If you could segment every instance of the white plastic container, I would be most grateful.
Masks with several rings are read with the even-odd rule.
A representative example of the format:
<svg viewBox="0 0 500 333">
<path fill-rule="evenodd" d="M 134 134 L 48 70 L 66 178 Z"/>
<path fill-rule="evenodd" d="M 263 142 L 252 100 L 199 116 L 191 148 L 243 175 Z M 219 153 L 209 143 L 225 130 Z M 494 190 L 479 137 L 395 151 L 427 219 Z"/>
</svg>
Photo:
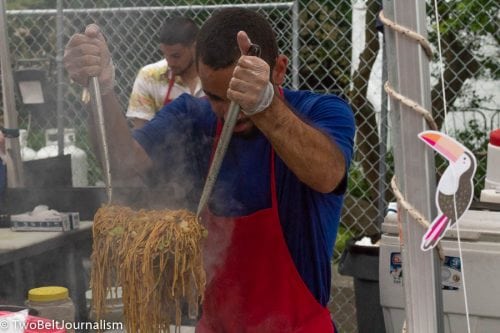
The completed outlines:
<svg viewBox="0 0 500 333">
<path fill-rule="evenodd" d="M 487 168 L 485 180 L 485 189 L 491 189 L 500 191 L 500 129 L 496 129 L 490 133 L 490 140 L 488 146 L 487 164 Z"/>
<path fill-rule="evenodd" d="M 22 161 L 28 161 L 36 159 L 37 155 L 36 151 L 28 146 L 27 141 L 27 131 L 24 129 L 20 129 L 20 134 L 19 138 L 20 142 L 20 147 L 21 157 Z"/>
<path fill-rule="evenodd" d="M 495 188 L 497 189 L 483 189 L 481 192 L 480 197 L 480 201 L 482 202 L 500 204 L 500 187 Z"/>
<path fill-rule="evenodd" d="M 75 133 L 74 129 L 64 129 L 64 155 L 71 155 L 71 159 L 72 181 L 73 187 L 84 187 L 88 186 L 88 164 L 86 152 L 75 145 Z M 41 159 L 50 157 L 54 157 L 58 155 L 57 129 L 48 129 L 46 132 L 46 146 L 40 149 L 37 153 L 37 159 Z"/>
<path fill-rule="evenodd" d="M 69 292 L 67 288 L 58 286 L 48 286 L 44 287 L 34 288 L 28 291 L 28 299 L 25 305 L 38 311 L 38 316 L 43 318 L 55 320 L 59 323 L 61 328 L 66 328 L 68 332 L 74 332 L 74 330 L 68 328 L 72 327 L 75 320 L 75 308 L 74 304 L 69 296 Z"/>
<path fill-rule="evenodd" d="M 441 269 L 444 321 L 445 333 L 467 333 L 467 328 L 462 271 L 464 269 L 466 282 L 471 328 L 472 333 L 479 333 L 500 332 L 500 284 L 497 279 L 500 274 L 500 212 L 470 210 L 465 213 L 460 222 L 460 233 L 464 264 L 460 260 L 458 246 L 456 239 L 456 228 L 449 229 L 441 242 L 446 257 Z M 400 243 L 398 233 L 397 214 L 388 214 L 382 225 L 383 234 L 380 242 L 379 275 L 380 299 L 383 311 L 386 333 L 401 333 L 405 317 L 405 306 L 404 289 L 402 276 L 409 273 L 402 271 L 402 260 Z M 427 278 L 420 274 L 414 278 Z"/>
</svg>

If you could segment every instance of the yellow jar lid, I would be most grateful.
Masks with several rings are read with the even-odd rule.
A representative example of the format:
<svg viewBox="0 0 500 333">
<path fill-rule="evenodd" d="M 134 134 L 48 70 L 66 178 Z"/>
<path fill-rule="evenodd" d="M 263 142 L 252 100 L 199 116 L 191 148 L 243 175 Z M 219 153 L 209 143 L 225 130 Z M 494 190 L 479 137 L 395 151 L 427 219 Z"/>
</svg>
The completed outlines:
<svg viewBox="0 0 500 333">
<path fill-rule="evenodd" d="M 58 286 L 45 286 L 47 287 L 42 287 L 30 289 L 28 293 L 28 300 L 33 301 L 47 302 L 52 301 L 61 300 L 65 299 L 69 297 L 69 292 L 67 288 Z"/>
</svg>

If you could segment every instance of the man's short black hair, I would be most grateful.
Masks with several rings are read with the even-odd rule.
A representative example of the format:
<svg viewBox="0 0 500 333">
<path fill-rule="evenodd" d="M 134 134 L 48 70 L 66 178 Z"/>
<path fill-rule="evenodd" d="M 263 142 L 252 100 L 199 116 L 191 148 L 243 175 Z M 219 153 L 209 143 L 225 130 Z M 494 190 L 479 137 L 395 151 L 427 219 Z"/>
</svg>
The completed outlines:
<svg viewBox="0 0 500 333">
<path fill-rule="evenodd" d="M 160 43 L 168 45 L 181 44 L 185 46 L 190 46 L 196 41 L 196 37 L 198 33 L 199 29 L 197 25 L 190 19 L 186 17 L 177 16 L 167 18 L 160 30 L 159 39 Z"/>
<path fill-rule="evenodd" d="M 271 26 L 265 18 L 256 12 L 247 9 L 239 8 L 226 8 L 215 12 L 204 24 L 201 28 L 196 43 L 196 57 L 197 65 L 199 61 L 215 70 L 227 67 L 234 64 L 241 55 L 237 42 L 237 33 L 240 31 L 245 31 L 249 37 L 252 43 L 258 44 L 261 48 L 261 58 L 267 62 L 273 69 L 278 55 L 278 49 L 275 36 Z"/>
</svg>

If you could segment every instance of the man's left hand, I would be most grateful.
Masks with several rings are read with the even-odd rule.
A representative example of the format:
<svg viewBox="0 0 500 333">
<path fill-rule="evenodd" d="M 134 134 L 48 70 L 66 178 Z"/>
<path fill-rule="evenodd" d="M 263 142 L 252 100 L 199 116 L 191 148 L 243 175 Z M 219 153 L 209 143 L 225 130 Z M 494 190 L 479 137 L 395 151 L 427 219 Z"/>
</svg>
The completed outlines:
<svg viewBox="0 0 500 333">
<path fill-rule="evenodd" d="M 264 60 L 258 57 L 247 55 L 251 45 L 251 41 L 244 31 L 240 31 L 237 36 L 238 45 L 242 54 L 234 70 L 232 79 L 230 81 L 227 93 L 228 98 L 240 105 L 242 112 L 249 116 L 263 111 L 269 107 L 274 97 L 274 88 L 270 80 L 270 67 Z"/>
</svg>

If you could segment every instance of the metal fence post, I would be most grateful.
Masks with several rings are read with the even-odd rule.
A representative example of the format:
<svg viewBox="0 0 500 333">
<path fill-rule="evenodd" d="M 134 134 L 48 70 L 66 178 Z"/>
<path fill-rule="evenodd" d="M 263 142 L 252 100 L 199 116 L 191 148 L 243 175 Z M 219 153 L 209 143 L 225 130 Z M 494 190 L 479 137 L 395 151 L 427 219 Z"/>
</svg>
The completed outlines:
<svg viewBox="0 0 500 333">
<path fill-rule="evenodd" d="M 405 294 L 406 317 L 408 332 L 414 333 L 425 332 L 444 332 L 440 271 L 440 263 L 436 251 L 422 252 L 420 245 L 424 230 L 405 210 L 401 214 L 403 232 L 402 237 L 403 274 Z M 425 120 L 419 115 L 407 107 L 393 102 L 391 106 L 393 116 L 393 137 L 396 174 L 400 189 L 407 201 L 429 219 L 433 210 L 431 204 L 434 200 L 435 180 L 434 156 L 418 139 L 417 134 L 426 129 Z M 427 109 L 431 107 L 429 61 L 419 44 L 408 37 L 386 28 L 385 32 L 387 40 L 388 60 L 388 77 L 391 84 L 397 91 L 422 105 Z M 409 1 L 400 1 L 384 0 L 384 15 L 397 23 L 426 36 L 426 23 L 425 2 L 417 0 Z"/>
<path fill-rule="evenodd" d="M 7 32 L 5 0 L 0 0 L 0 55 L 2 82 L 2 92 L 4 108 L 4 117 L 5 127 L 10 128 L 18 128 L 18 114 L 16 109 L 15 100 L 14 89 L 13 85 L 14 83 L 10 58 L 10 50 L 7 36 Z M 7 167 L 7 183 L 8 187 L 22 187 L 24 184 L 23 171 L 23 167 L 21 159 L 20 150 L 19 138 L 12 138 L 6 141 L 7 159 L 6 163 Z"/>
<path fill-rule="evenodd" d="M 63 79 L 64 81 L 63 56 L 64 51 L 63 40 L 64 29 L 63 22 L 63 0 L 57 0 L 56 39 L 56 48 L 57 56 L 56 54 L 57 77 L 57 91 L 56 104 L 57 118 L 58 140 L 58 155 L 64 155 L 64 87 Z"/>
</svg>

